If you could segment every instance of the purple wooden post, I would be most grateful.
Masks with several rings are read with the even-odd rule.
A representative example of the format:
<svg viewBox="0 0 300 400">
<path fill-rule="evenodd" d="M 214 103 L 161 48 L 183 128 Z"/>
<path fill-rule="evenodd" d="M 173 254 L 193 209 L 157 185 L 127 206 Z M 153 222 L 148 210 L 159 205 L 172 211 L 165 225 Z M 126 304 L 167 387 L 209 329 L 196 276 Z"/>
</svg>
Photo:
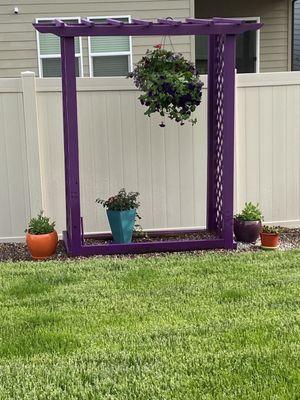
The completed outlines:
<svg viewBox="0 0 300 400">
<path fill-rule="evenodd" d="M 209 231 L 216 231 L 216 203 L 215 180 L 215 144 L 214 146 L 215 138 L 215 129 L 216 97 L 216 68 L 215 64 L 216 58 L 215 51 L 216 53 L 216 35 L 210 35 L 208 38 L 208 50 L 209 54 L 208 61 L 208 102 L 207 109 L 208 115 L 207 138 L 207 202 L 206 209 L 207 211 L 206 226 Z"/>
<path fill-rule="evenodd" d="M 225 244 L 225 248 L 229 249 L 236 248 L 233 239 L 233 214 L 234 192 L 234 142 L 235 120 L 235 82 L 236 48 L 236 35 L 226 35 L 224 46 L 224 117 L 223 124 L 224 122 L 223 138 L 224 142 L 223 153 L 224 160 L 223 161 L 223 214 L 223 233 Z"/>
<path fill-rule="evenodd" d="M 68 250 L 72 255 L 79 255 L 81 250 L 81 233 L 80 210 L 79 164 L 78 143 L 77 101 L 76 86 L 75 57 L 74 37 L 61 37 L 61 51 L 62 73 L 62 86 L 63 108 L 64 139 L 65 151 L 65 176 L 67 232 Z"/>
</svg>

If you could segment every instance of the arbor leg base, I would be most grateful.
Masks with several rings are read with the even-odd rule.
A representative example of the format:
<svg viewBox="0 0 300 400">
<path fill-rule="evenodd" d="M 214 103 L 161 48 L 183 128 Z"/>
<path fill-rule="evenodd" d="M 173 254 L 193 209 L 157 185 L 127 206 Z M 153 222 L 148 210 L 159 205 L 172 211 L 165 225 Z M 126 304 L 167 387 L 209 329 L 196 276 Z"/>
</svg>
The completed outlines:
<svg viewBox="0 0 300 400">
<path fill-rule="evenodd" d="M 122 255 L 139 254 L 154 253 L 183 252 L 205 250 L 217 250 L 219 249 L 234 250 L 238 247 L 233 240 L 231 244 L 226 244 L 224 239 L 219 238 L 196 240 L 169 240 L 159 241 L 139 242 L 135 242 L 127 244 L 118 244 L 110 242 L 103 244 L 83 244 L 75 248 L 71 246 L 67 232 L 63 232 L 63 238 L 66 248 L 68 254 L 72 256 L 115 255 Z M 156 231 L 157 235 L 167 232 L 165 231 Z M 87 239 L 92 236 L 87 235 Z"/>
</svg>

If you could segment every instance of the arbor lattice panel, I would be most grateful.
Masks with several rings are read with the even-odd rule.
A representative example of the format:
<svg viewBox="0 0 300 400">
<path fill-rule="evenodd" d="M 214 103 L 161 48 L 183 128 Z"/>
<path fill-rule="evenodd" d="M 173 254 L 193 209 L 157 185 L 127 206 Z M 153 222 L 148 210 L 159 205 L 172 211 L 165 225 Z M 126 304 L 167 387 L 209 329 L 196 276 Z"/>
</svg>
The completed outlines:
<svg viewBox="0 0 300 400">
<path fill-rule="evenodd" d="M 223 215 L 223 194 L 224 184 L 223 180 L 224 172 L 224 163 L 223 165 L 224 157 L 224 71 L 225 61 L 224 57 L 225 41 L 225 35 L 218 35 L 216 39 L 215 63 L 216 85 L 215 91 L 216 89 L 215 134 L 215 187 L 216 209 L 215 217 L 216 219 L 216 228 L 219 235 L 222 237 L 224 220 Z"/>
</svg>

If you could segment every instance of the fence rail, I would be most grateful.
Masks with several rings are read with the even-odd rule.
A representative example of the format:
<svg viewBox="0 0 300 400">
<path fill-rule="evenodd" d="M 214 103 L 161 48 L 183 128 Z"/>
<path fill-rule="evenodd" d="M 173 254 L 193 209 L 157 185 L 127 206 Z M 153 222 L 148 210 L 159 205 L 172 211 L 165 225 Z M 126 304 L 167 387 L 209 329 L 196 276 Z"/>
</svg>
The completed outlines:
<svg viewBox="0 0 300 400">
<path fill-rule="evenodd" d="M 205 225 L 206 178 L 206 85 L 204 89 L 203 103 L 197 110 L 198 123 L 193 127 L 189 126 L 179 127 L 168 121 L 165 129 L 159 128 L 160 117 L 147 118 L 137 100 L 138 94 L 131 81 L 121 78 L 78 78 L 78 91 L 82 213 L 86 233 L 108 230 L 104 211 L 95 202 L 96 197 L 106 197 L 122 187 L 141 192 L 143 228 L 169 228 L 201 226 Z M 22 240 L 28 219 L 42 209 L 57 222 L 58 232 L 64 228 L 65 220 L 61 94 L 60 80 L 56 78 L 36 79 L 32 73 L 23 73 L 20 79 L 0 79 L 0 209 L 0 241 Z M 266 221 L 287 226 L 296 226 L 300 224 L 300 112 L 300 73 L 296 72 L 237 75 L 236 158 L 235 209 L 240 210 L 245 201 L 253 201 L 261 204 Z"/>
</svg>

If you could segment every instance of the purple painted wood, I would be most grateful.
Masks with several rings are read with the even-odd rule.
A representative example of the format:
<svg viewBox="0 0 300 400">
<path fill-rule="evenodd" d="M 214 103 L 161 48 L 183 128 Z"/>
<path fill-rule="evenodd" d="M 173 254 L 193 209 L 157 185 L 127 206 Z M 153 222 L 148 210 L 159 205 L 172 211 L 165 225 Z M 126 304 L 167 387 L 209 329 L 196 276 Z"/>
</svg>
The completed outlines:
<svg viewBox="0 0 300 400">
<path fill-rule="evenodd" d="M 75 36 L 132 36 L 140 36 L 157 35 L 161 36 L 178 35 L 194 35 L 239 34 L 243 33 L 247 31 L 256 30 L 260 28 L 263 24 L 255 23 L 241 24 L 220 22 L 212 20 L 211 24 L 207 25 L 202 22 L 198 24 L 194 22 L 183 22 L 179 25 L 173 25 L 172 23 L 160 22 L 149 25 L 141 25 L 134 23 L 124 23 L 118 26 L 111 24 L 95 24 L 95 26 L 91 27 L 84 24 L 67 24 L 63 27 L 58 27 L 50 23 L 34 23 L 33 25 L 40 33 L 52 33 L 58 36 L 72 37 Z"/>
<path fill-rule="evenodd" d="M 67 231 L 71 236 L 70 229 L 71 225 L 70 204 L 70 188 L 69 181 L 70 177 L 69 156 L 69 135 L 67 134 L 68 130 L 67 121 L 66 111 L 67 109 L 65 81 L 66 81 L 65 76 L 66 58 L 62 56 L 61 60 L 62 78 L 62 93 L 63 111 L 64 145 L 64 154 L 65 176 L 65 191 L 66 213 L 66 225 Z M 61 53 L 65 52 L 63 48 L 64 46 L 64 42 L 61 38 Z"/>
<path fill-rule="evenodd" d="M 116 20 L 109 20 L 107 24 L 93 24 L 86 20 L 76 25 L 62 23 L 58 21 L 34 24 L 35 28 L 42 33 L 51 33 L 61 36 L 63 104 L 64 129 L 65 168 L 67 231 L 62 234 L 69 254 L 74 255 L 87 255 L 132 254 L 152 252 L 187 251 L 220 248 L 235 249 L 236 245 L 233 240 L 233 190 L 234 168 L 234 111 L 235 81 L 235 55 L 236 35 L 246 31 L 259 29 L 262 25 L 253 23 L 245 24 L 241 21 L 218 18 L 211 20 L 199 20 L 192 18 L 183 22 L 166 19 L 153 23 L 143 20 L 133 20 L 133 23 L 121 23 Z M 76 85 L 74 36 L 97 36 L 174 35 L 196 35 L 205 34 L 210 36 L 209 41 L 208 111 L 208 152 L 207 207 L 207 229 L 217 231 L 219 239 L 164 241 L 120 244 L 84 245 L 83 225 L 80 214 L 79 165 Z M 171 231 L 159 231 L 152 234 L 169 234 Z"/>
<path fill-rule="evenodd" d="M 233 240 L 233 214 L 234 192 L 234 142 L 235 120 L 235 70 L 236 48 L 236 36 L 232 35 L 228 35 L 225 40 L 224 47 L 224 78 L 224 129 L 223 133 L 224 137 L 223 170 L 224 175 L 223 180 L 223 232 L 225 244 L 225 248 L 232 249 L 234 245 Z"/>
<path fill-rule="evenodd" d="M 85 18 L 82 18 L 81 21 L 81 23 L 90 27 L 93 26 L 95 26 L 95 22 L 89 20 Z"/>
<path fill-rule="evenodd" d="M 131 23 L 141 25 L 148 26 L 153 24 L 153 22 L 151 21 L 139 19 L 133 19 L 132 18 Z"/>
<path fill-rule="evenodd" d="M 209 240 L 201 240 L 171 241 L 149 242 L 134 243 L 126 244 L 116 244 L 94 245 L 86 245 L 81 247 L 81 255 L 85 256 L 94 255 L 104 255 L 127 254 L 140 254 L 147 253 L 170 252 L 193 251 L 207 249 L 217 249 L 224 248 L 224 239 L 211 239 Z"/>
<path fill-rule="evenodd" d="M 64 21 L 57 19 L 55 19 L 54 22 L 56 27 L 64 27 L 66 26 Z"/>
<path fill-rule="evenodd" d="M 80 199 L 79 176 L 79 162 L 78 139 L 77 104 L 76 82 L 74 37 L 62 37 L 61 42 L 62 81 L 63 107 L 64 139 L 65 153 L 65 176 L 66 198 L 66 211 L 67 219 L 68 241 L 70 250 L 73 255 L 80 255 L 81 244 Z"/>
<path fill-rule="evenodd" d="M 158 23 L 164 24 L 178 26 L 176 25 L 181 25 L 182 23 L 182 21 L 181 20 L 177 20 L 165 18 L 166 19 L 158 19 Z"/>
<path fill-rule="evenodd" d="M 216 35 L 210 35 L 208 39 L 208 105 L 207 109 L 208 115 L 207 144 L 207 203 L 206 207 L 207 213 L 206 221 L 208 231 L 216 231 L 216 199 L 215 192 L 216 194 L 215 183 L 215 147 L 214 143 L 215 139 L 215 115 L 216 109 L 215 105 L 216 87 L 216 81 L 217 77 L 216 74 L 215 61 L 216 39 Z"/>
<path fill-rule="evenodd" d="M 204 19 L 190 18 L 186 18 L 186 22 L 189 23 L 200 25 L 205 25 L 209 26 L 213 24 L 213 20 L 211 19 Z"/>
<path fill-rule="evenodd" d="M 214 168 L 215 212 L 216 224 L 216 229 L 220 237 L 224 237 L 223 200 L 225 187 L 224 182 L 224 176 L 226 172 L 224 169 L 224 110 L 225 94 L 224 83 L 226 79 L 225 70 L 225 54 L 224 50 L 225 48 L 224 44 L 226 39 L 226 35 L 217 35 L 215 43 L 215 73 L 216 77 L 215 82 L 214 121 L 214 136 L 213 140 Z"/>
<path fill-rule="evenodd" d="M 115 19 L 109 18 L 108 17 L 107 22 L 108 24 L 117 26 L 121 26 L 125 23 L 123 21 Z"/>
<path fill-rule="evenodd" d="M 166 252 L 171 252 L 194 251 L 199 250 L 220 249 L 225 247 L 224 241 L 223 239 L 213 238 L 214 239 L 196 240 L 184 240 L 176 241 L 172 240 L 168 241 L 146 242 L 125 244 L 114 244 L 110 243 L 108 244 L 82 245 L 80 249 L 80 255 L 84 256 L 97 255 L 135 254 Z M 63 232 L 63 239 L 65 243 L 67 251 L 70 255 L 78 255 L 72 253 L 68 237 L 67 232 Z M 85 235 L 86 238 L 96 237 L 102 239 L 107 239 L 106 235 L 101 236 L 101 233 L 100 236 L 96 235 Z M 155 234 L 163 234 L 164 231 L 160 231 Z M 236 249 L 236 243 L 233 243 L 233 249 Z"/>
</svg>

